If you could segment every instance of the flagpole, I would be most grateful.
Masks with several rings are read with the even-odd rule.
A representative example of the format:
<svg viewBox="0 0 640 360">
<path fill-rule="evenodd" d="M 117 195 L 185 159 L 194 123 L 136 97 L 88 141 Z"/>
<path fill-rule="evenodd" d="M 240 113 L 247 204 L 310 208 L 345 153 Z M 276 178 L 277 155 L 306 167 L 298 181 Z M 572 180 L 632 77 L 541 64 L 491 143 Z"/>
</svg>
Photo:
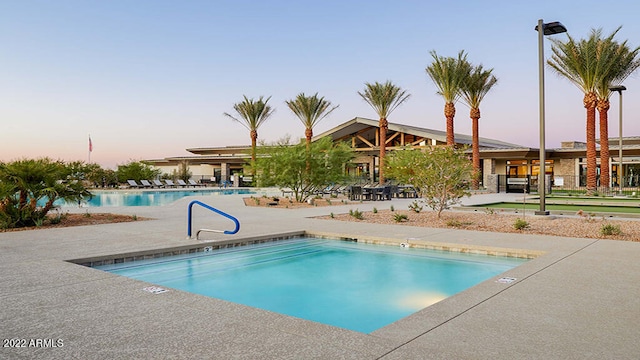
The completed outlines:
<svg viewBox="0 0 640 360">
<path fill-rule="evenodd" d="M 91 138 L 89 133 L 88 139 L 89 143 L 88 154 L 88 164 L 92 163 L 91 162 L 92 143 Z"/>
</svg>

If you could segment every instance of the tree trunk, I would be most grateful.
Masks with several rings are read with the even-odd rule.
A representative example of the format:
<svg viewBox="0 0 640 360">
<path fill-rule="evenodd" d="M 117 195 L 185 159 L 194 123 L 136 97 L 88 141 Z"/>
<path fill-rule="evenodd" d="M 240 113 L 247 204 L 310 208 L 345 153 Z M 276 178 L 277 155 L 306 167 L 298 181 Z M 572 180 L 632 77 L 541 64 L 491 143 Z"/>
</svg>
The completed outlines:
<svg viewBox="0 0 640 360">
<path fill-rule="evenodd" d="M 586 148 L 587 166 L 587 192 L 590 194 L 597 190 L 597 176 L 596 169 L 597 165 L 596 152 L 595 131 L 596 104 L 597 98 L 595 93 L 586 93 L 583 102 L 587 112 L 586 129 L 586 142 L 587 150 Z"/>
<path fill-rule="evenodd" d="M 599 114 L 600 138 L 600 167 L 601 171 L 600 182 L 601 186 L 607 189 L 610 187 L 610 178 L 609 167 L 610 157 L 608 137 L 608 111 L 610 107 L 610 103 L 608 99 L 598 99 L 597 107 Z"/>
<path fill-rule="evenodd" d="M 306 148 L 307 154 L 306 165 L 306 172 L 308 176 L 310 172 L 310 161 L 309 156 L 310 158 L 310 152 L 311 140 L 313 136 L 313 132 L 312 128 L 308 128 L 305 130 L 306 142 Z"/>
<path fill-rule="evenodd" d="M 258 135 L 257 130 L 251 130 L 250 134 L 251 138 L 251 160 L 252 176 L 255 176 L 255 172 L 256 152 L 256 148 Z"/>
<path fill-rule="evenodd" d="M 379 183 L 380 185 L 384 184 L 384 160 L 386 153 L 386 136 L 388 125 L 387 118 L 380 118 L 379 123 L 379 139 L 380 143 L 379 146 L 380 150 L 379 159 Z"/>
<path fill-rule="evenodd" d="M 446 118 L 446 130 L 447 146 L 455 146 L 454 129 L 455 104 L 451 102 L 446 102 L 444 110 L 444 114 Z"/>
<path fill-rule="evenodd" d="M 470 111 L 470 116 L 472 120 L 472 159 L 474 174 L 472 182 L 473 188 L 477 190 L 479 187 L 480 165 L 479 142 L 479 126 L 480 110 L 477 108 L 472 108 Z"/>
</svg>

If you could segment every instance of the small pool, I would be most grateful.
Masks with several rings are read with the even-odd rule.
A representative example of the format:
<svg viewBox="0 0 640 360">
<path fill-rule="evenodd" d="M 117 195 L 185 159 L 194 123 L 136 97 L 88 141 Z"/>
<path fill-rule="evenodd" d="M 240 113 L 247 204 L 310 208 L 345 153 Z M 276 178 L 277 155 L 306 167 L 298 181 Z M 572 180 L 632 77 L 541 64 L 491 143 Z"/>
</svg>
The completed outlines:
<svg viewBox="0 0 640 360">
<path fill-rule="evenodd" d="M 138 190 L 110 191 L 96 191 L 92 192 L 92 198 L 82 204 L 83 206 L 96 207 L 135 206 L 160 206 L 169 204 L 179 199 L 187 196 L 206 195 L 221 195 L 244 194 L 254 194 L 255 191 L 248 189 L 195 189 L 191 190 L 172 190 L 142 191 Z M 61 206 L 79 206 L 76 204 L 61 204 Z"/>
<path fill-rule="evenodd" d="M 102 270 L 159 285 L 229 301 L 360 332 L 369 333 L 519 265 L 528 260 L 513 258 L 445 252 L 420 249 L 365 244 L 354 242 L 301 237 L 288 240 L 153 259 L 98 266 Z"/>
</svg>

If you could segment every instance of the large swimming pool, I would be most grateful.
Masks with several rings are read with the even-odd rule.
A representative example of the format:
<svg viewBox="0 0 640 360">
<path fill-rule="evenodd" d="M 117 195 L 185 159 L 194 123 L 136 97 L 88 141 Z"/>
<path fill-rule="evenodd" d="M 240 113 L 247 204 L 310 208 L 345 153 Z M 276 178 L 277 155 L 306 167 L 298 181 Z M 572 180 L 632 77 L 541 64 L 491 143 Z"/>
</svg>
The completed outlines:
<svg viewBox="0 0 640 360">
<path fill-rule="evenodd" d="M 420 249 L 364 244 L 355 242 L 310 238 L 297 238 L 265 244 L 250 245 L 205 252 L 95 267 L 106 271 L 159 285 L 229 301 L 360 332 L 369 333 L 519 265 L 527 260 L 522 259 L 435 251 Z"/>
<path fill-rule="evenodd" d="M 186 196 L 207 195 L 255 194 L 255 191 L 248 189 L 195 189 L 191 190 L 165 190 L 149 191 L 131 190 L 109 191 L 94 191 L 90 200 L 83 202 L 81 206 L 98 207 L 127 206 L 159 206 L 168 204 Z M 68 204 L 62 203 L 61 206 L 78 206 L 78 204 Z"/>
</svg>

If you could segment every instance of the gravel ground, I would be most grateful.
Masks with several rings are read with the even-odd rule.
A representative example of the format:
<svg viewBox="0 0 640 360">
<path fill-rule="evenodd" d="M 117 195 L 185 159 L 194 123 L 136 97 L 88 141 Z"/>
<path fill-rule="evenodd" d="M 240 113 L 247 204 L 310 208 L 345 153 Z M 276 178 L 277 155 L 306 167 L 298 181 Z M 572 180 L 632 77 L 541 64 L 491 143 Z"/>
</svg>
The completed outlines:
<svg viewBox="0 0 640 360">
<path fill-rule="evenodd" d="M 410 210 L 401 210 L 397 209 L 394 213 L 388 210 L 381 210 L 376 213 L 370 212 L 363 212 L 363 219 L 358 219 L 348 214 L 336 214 L 333 218 L 326 216 L 319 218 L 331 220 L 375 223 L 382 224 L 396 224 L 437 228 L 456 228 L 469 230 L 514 233 L 521 233 L 551 235 L 570 237 L 608 239 L 640 242 L 640 220 L 628 219 L 608 219 L 577 214 L 573 216 L 557 216 L 551 215 L 547 217 L 537 216 L 530 214 L 516 214 L 512 212 L 498 211 L 490 213 L 453 210 L 444 211 L 438 220 L 436 212 L 425 210 L 418 213 Z M 355 211 L 360 202 L 349 202 L 345 198 L 325 199 L 316 199 L 315 204 L 299 203 L 292 201 L 288 198 L 280 198 L 276 204 L 271 198 L 259 197 L 243 198 L 246 206 L 256 206 L 293 209 L 315 206 L 327 206 L 352 204 Z M 603 235 L 601 229 L 607 225 L 619 227 L 620 233 L 616 235 Z M 522 219 L 528 223 L 528 227 L 520 230 L 515 229 L 514 224 L 517 218 Z M 408 220 L 400 222 L 395 221 L 396 214 L 403 214 L 407 216 Z"/>
<path fill-rule="evenodd" d="M 376 213 L 370 212 L 363 212 L 363 219 L 359 220 L 348 214 L 335 215 L 332 219 L 329 215 L 321 218 L 333 220 L 385 224 L 398 224 L 410 226 L 417 226 L 441 228 L 449 228 L 453 227 L 461 229 L 481 231 L 553 235 L 569 237 L 592 238 L 631 241 L 640 241 L 640 220 L 617 220 L 583 216 L 570 217 L 566 216 L 555 216 L 551 215 L 547 217 L 517 214 L 507 212 L 485 213 L 480 213 L 465 211 L 446 211 L 441 214 L 441 218 L 437 219 L 437 214 L 432 211 L 422 211 L 418 213 L 408 210 L 397 210 L 393 213 L 389 210 L 381 210 Z M 608 224 L 614 228 L 619 227 L 620 235 L 603 235 L 601 229 Z M 514 226 L 517 218 L 528 222 L 528 227 L 518 231 Z M 400 222 L 395 221 L 396 214 L 403 214 L 407 216 L 408 220 Z"/>
</svg>

